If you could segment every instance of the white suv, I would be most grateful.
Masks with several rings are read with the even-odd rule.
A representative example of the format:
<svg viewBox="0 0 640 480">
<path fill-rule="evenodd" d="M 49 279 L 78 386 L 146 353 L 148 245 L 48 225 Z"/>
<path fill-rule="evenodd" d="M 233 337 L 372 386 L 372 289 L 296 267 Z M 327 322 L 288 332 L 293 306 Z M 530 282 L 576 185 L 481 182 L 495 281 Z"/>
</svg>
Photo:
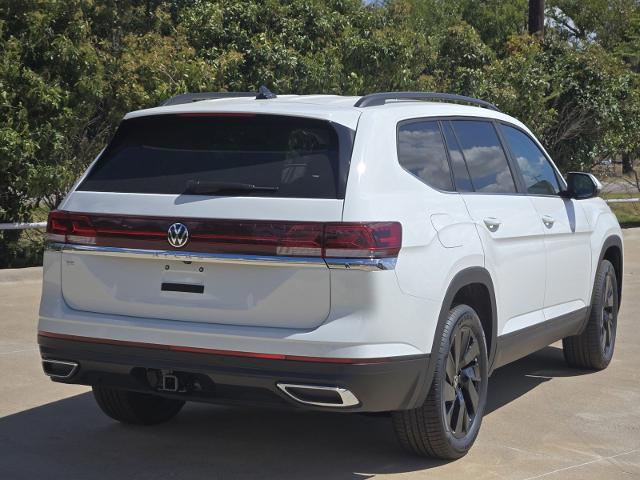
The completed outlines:
<svg viewBox="0 0 640 480">
<path fill-rule="evenodd" d="M 98 404 L 107 415 L 126 423 L 149 424 L 165 421 L 177 414 L 186 400 L 284 406 L 351 412 L 391 412 L 400 443 L 414 453 L 450 459 L 464 456 L 477 436 L 486 402 L 488 377 L 494 369 L 562 339 L 566 361 L 579 368 L 604 369 L 612 358 L 621 288 L 623 251 L 620 227 L 605 202 L 598 197 L 599 183 L 589 174 L 571 173 L 566 183 L 541 145 L 523 124 L 483 101 L 454 95 L 404 92 L 372 94 L 362 97 L 274 95 L 263 87 L 259 94 L 187 94 L 168 100 L 163 106 L 127 114 L 112 140 L 56 211 L 50 213 L 38 336 L 45 373 L 58 382 L 91 385 Z"/>
</svg>

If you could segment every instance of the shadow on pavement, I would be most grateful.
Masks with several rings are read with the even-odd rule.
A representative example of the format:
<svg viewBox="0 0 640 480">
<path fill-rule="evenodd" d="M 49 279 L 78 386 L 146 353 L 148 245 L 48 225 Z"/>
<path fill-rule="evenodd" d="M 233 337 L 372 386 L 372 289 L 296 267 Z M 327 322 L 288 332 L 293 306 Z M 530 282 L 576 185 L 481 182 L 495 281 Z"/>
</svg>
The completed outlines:
<svg viewBox="0 0 640 480">
<path fill-rule="evenodd" d="M 562 349 L 554 346 L 549 346 L 522 359 L 495 370 L 489 381 L 487 407 L 485 415 L 487 415 L 530 391 L 540 384 L 551 380 L 557 377 L 566 377 L 583 375 L 591 372 L 587 370 L 579 370 L 568 366 L 564 359 Z"/>
<path fill-rule="evenodd" d="M 315 412 L 266 410 L 191 404 L 171 423 L 153 427 L 133 427 L 117 424 L 103 415 L 95 405 L 91 394 L 87 393 L 45 405 L 0 419 L 0 479 L 62 478 L 67 479 L 149 479 L 172 478 L 186 479 L 247 478 L 307 479 L 312 478 L 337 479 L 364 479 L 376 474 L 409 472 L 431 468 L 442 463 L 413 457 L 402 452 L 395 440 L 390 418 L 385 416 L 350 415 Z M 488 413 L 512 401 L 553 377 L 584 374 L 566 367 L 560 349 L 549 347 L 541 351 L 495 372 L 490 381 Z"/>
</svg>

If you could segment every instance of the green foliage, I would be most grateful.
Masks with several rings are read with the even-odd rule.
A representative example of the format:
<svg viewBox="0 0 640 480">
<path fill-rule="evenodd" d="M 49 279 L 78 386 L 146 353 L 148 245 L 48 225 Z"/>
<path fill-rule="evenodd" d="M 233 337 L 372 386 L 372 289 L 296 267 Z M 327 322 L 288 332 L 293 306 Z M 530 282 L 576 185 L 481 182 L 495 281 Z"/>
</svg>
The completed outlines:
<svg viewBox="0 0 640 480">
<path fill-rule="evenodd" d="M 514 0 L 510 1 L 498 0 L 487 0 L 483 1 L 471 0 L 460 1 L 462 5 L 462 18 L 476 29 L 485 43 L 497 52 L 502 52 L 509 37 L 527 32 L 528 0 Z"/>
<path fill-rule="evenodd" d="M 526 35 L 527 0 L 388 0 L 369 5 L 357 0 L 0 0 L 0 221 L 31 220 L 39 205 L 54 207 L 111 136 L 123 115 L 128 111 L 155 106 L 171 95 L 188 91 L 253 91 L 265 83 L 277 93 L 315 93 L 356 94 L 392 90 L 431 90 L 452 92 L 486 98 L 526 123 L 540 137 L 561 168 L 589 168 L 596 160 L 620 155 L 627 160 L 640 152 L 640 5 L 637 0 L 547 0 L 549 26 L 543 41 Z M 4 232 L 0 238 L 0 256 L 15 255 L 20 244 L 16 233 Z"/>
<path fill-rule="evenodd" d="M 550 35 L 543 44 L 528 36 L 514 37 L 508 44 L 506 56 L 492 63 L 484 69 L 484 88 L 476 92 L 480 96 L 491 99 L 506 112 L 522 119 L 540 138 L 562 169 L 588 169 L 595 161 L 613 156 L 631 147 L 640 140 L 638 132 L 639 123 L 637 89 L 637 76 L 627 69 L 622 61 L 610 55 L 597 44 L 574 47 Z"/>
</svg>

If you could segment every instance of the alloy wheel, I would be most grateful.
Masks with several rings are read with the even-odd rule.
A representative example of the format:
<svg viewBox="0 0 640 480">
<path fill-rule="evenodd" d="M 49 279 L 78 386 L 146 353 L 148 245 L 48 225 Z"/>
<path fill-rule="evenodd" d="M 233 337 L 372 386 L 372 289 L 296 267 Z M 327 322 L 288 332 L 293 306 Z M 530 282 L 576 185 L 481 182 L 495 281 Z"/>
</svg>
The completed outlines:
<svg viewBox="0 0 640 480">
<path fill-rule="evenodd" d="M 480 400 L 479 394 L 483 380 L 479 363 L 480 351 L 477 337 L 469 327 L 463 326 L 455 331 L 446 362 L 446 368 L 443 399 L 444 403 L 444 412 L 447 425 L 454 437 L 459 438 L 464 437 L 469 431 L 475 419 Z"/>
<path fill-rule="evenodd" d="M 615 338 L 616 322 L 616 314 L 614 285 L 612 279 L 612 273 L 606 274 L 602 312 L 601 343 L 602 350 L 607 356 L 613 347 Z"/>
</svg>

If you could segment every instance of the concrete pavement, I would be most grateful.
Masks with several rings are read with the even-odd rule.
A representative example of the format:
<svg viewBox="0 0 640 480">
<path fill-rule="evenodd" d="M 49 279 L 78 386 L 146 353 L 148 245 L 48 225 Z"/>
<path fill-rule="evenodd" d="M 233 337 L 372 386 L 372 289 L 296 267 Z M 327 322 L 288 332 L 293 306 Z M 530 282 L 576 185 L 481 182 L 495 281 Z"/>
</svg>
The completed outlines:
<svg viewBox="0 0 640 480">
<path fill-rule="evenodd" d="M 128 427 L 113 422 L 99 411 L 87 387 L 54 384 L 42 374 L 35 340 L 41 269 L 0 271 L 0 480 L 27 479 L 218 479 L 270 478 L 277 479 L 453 478 L 470 479 L 625 479 L 640 478 L 640 229 L 624 231 L 626 252 L 623 298 L 615 357 L 608 370 L 596 373 L 576 370 L 566 367 L 558 344 L 496 371 L 489 382 L 489 407 L 478 439 L 470 454 L 457 462 L 445 463 L 415 458 L 402 452 L 394 439 L 389 417 L 223 407 L 191 404 L 172 422 L 156 427 Z"/>
</svg>

